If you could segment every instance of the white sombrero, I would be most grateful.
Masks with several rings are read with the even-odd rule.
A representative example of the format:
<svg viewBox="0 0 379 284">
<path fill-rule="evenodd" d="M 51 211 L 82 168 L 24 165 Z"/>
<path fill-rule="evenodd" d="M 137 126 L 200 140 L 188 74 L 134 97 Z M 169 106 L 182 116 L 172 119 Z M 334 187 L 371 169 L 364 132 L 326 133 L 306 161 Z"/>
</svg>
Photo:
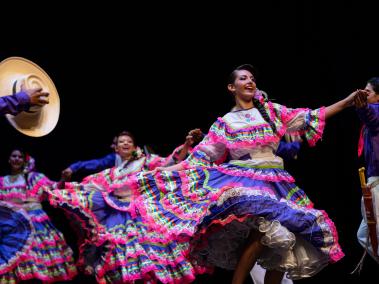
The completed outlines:
<svg viewBox="0 0 379 284">
<path fill-rule="evenodd" d="M 49 103 L 41 107 L 39 106 L 33 106 L 27 111 L 22 112 L 15 116 L 8 114 L 6 116 L 11 125 L 23 134 L 34 137 L 38 137 L 46 135 L 54 129 L 58 121 L 60 110 L 60 102 L 58 93 L 53 82 L 46 72 L 36 64 L 24 58 L 18 57 L 10 57 L 0 62 L 0 97 L 10 95 L 19 92 L 21 84 L 24 82 L 26 88 L 42 88 L 42 92 L 49 92 Z"/>
</svg>

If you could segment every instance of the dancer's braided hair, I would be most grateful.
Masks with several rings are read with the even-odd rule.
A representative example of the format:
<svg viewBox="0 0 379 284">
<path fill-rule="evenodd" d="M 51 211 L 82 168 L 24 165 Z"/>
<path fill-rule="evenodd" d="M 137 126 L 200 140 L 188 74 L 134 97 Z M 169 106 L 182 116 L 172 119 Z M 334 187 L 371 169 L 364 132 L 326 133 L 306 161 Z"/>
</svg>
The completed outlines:
<svg viewBox="0 0 379 284">
<path fill-rule="evenodd" d="M 265 121 L 269 124 L 275 134 L 276 132 L 276 126 L 272 120 L 270 118 L 264 106 L 257 98 L 253 98 L 253 103 L 254 105 L 258 110 L 262 116 Z"/>
</svg>

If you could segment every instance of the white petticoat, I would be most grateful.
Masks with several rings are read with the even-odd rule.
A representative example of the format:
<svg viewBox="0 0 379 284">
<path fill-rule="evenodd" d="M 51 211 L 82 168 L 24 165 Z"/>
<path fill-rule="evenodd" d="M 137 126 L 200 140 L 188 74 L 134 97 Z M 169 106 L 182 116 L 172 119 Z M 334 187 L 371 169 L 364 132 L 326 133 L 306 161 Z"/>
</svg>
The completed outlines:
<svg viewBox="0 0 379 284">
<path fill-rule="evenodd" d="M 252 227 L 265 234 L 261 239 L 261 243 L 266 246 L 257 263 L 267 270 L 275 270 L 287 272 L 287 277 L 295 280 L 298 279 L 312 276 L 318 272 L 328 264 L 328 258 L 315 249 L 312 245 L 290 231 L 276 220 L 271 222 L 265 220 L 262 217 L 249 219 L 244 222 L 233 221 L 221 229 L 217 233 L 209 235 L 209 246 L 205 249 L 201 251 L 201 255 L 207 255 L 207 262 L 225 269 L 234 270 L 244 247 L 238 244 L 245 243 L 248 238 Z"/>
</svg>

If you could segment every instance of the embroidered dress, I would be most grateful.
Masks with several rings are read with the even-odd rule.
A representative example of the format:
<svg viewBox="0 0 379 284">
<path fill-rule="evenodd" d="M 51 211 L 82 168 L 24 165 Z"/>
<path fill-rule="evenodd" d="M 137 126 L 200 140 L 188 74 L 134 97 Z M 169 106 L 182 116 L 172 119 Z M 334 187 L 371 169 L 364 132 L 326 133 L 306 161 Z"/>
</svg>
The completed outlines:
<svg viewBox="0 0 379 284">
<path fill-rule="evenodd" d="M 133 189 L 136 198 L 134 203 L 145 222 L 155 226 L 155 230 L 172 238 L 191 238 L 191 255 L 194 264 L 218 266 L 227 269 L 234 269 L 252 228 L 264 234 L 260 241 L 265 245 L 264 253 L 257 262 L 267 269 L 287 271 L 290 278 L 298 279 L 314 275 L 330 262 L 335 262 L 344 256 L 338 243 L 337 230 L 325 211 L 315 209 L 304 191 L 297 187 L 294 179 L 283 167 L 282 159 L 274 154 L 283 135 L 287 133 L 293 135 L 304 135 L 310 146 L 314 146 L 317 140 L 322 137 L 325 118 L 325 109 L 291 109 L 259 98 L 276 127 L 275 133 L 256 108 L 231 112 L 220 118 L 213 124 L 204 140 L 197 146 L 187 160 L 182 163 L 187 170 L 170 172 L 164 171 L 153 174 L 140 173 L 112 184 L 112 190 Z M 231 161 L 222 164 L 226 156 L 231 156 Z"/>
<path fill-rule="evenodd" d="M 86 231 L 84 243 L 80 248 L 80 259 L 79 264 L 84 266 L 89 265 L 93 266 L 98 283 L 132 283 L 136 280 L 142 280 L 147 283 L 154 283 L 158 280 L 164 283 L 185 283 L 193 281 L 197 273 L 203 273 L 205 269 L 193 265 L 188 261 L 189 255 L 189 243 L 173 240 L 155 231 L 155 226 L 151 226 L 141 215 L 136 204 L 139 202 L 132 192 L 120 190 L 111 191 L 113 184 L 117 184 L 119 180 L 124 180 L 129 174 L 147 170 L 166 164 L 166 158 L 161 158 L 152 154 L 149 158 L 143 157 L 129 163 L 125 162 L 119 167 L 112 168 L 88 177 L 81 183 L 67 183 L 64 190 L 48 190 L 50 203 L 54 206 L 61 207 L 72 215 L 76 215 L 77 220 Z"/>
<path fill-rule="evenodd" d="M 45 283 L 73 279 L 77 272 L 74 262 L 71 249 L 67 245 L 62 234 L 54 226 L 42 208 L 41 202 L 44 197 L 42 187 L 52 183 L 43 174 L 35 172 L 28 173 L 28 181 L 29 187 L 26 185 L 25 178 L 23 174 L 5 176 L 0 178 L 0 197 L 1 203 L 13 209 L 16 213 L 20 213 L 18 217 L 9 219 L 7 225 L 9 229 L 13 227 L 18 230 L 8 230 L 6 238 L 1 234 L 2 245 L 8 245 L 9 248 L 1 249 L 2 255 L 11 254 L 19 255 L 18 259 L 12 263 L 9 263 L 8 269 L 0 269 L 0 283 L 16 283 L 22 280 L 38 279 Z M 5 212 L 1 210 L 1 217 L 3 220 Z M 24 229 L 18 227 L 22 222 Z M 5 230 L 2 223 L 2 232 Z M 14 250 L 19 247 L 19 251 Z M 14 247 L 11 246 L 12 242 Z"/>
</svg>

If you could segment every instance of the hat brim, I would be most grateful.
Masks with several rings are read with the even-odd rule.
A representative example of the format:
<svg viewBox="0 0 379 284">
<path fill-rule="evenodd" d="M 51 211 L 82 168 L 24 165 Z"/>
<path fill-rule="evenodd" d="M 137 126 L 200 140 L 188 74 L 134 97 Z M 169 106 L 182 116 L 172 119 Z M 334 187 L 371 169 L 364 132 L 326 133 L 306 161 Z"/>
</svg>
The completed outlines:
<svg viewBox="0 0 379 284">
<path fill-rule="evenodd" d="M 44 92 L 49 92 L 49 103 L 41 107 L 32 107 L 27 111 L 22 112 L 15 116 L 8 114 L 6 116 L 11 125 L 20 132 L 31 137 L 40 137 L 48 134 L 54 129 L 58 122 L 60 111 L 60 99 L 56 88 L 52 80 L 49 76 L 43 69 L 33 62 L 21 57 L 10 57 L 0 62 L 0 96 L 10 95 L 20 91 L 20 86 L 23 81 L 27 88 L 42 88 Z"/>
</svg>

